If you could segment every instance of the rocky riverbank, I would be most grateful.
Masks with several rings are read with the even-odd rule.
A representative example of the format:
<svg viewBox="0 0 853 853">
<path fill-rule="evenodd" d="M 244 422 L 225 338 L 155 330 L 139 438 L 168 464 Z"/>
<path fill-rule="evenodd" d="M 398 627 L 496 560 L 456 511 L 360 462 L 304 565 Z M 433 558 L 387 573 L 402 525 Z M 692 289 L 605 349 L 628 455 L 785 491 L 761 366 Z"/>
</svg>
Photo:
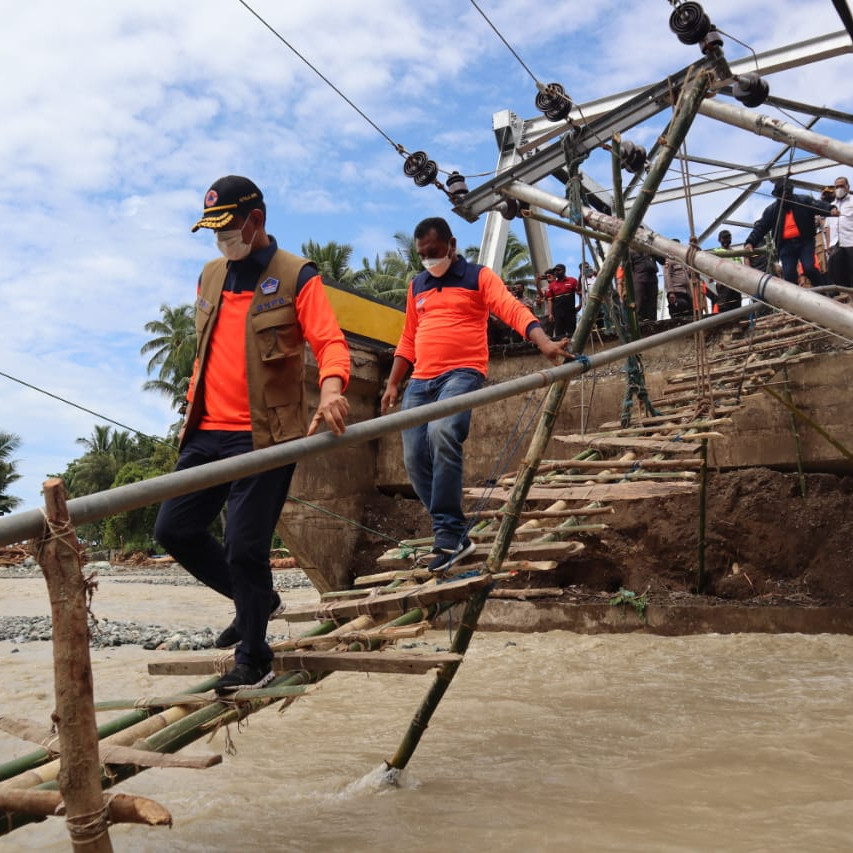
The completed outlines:
<svg viewBox="0 0 853 853">
<path fill-rule="evenodd" d="M 190 651 L 213 648 L 215 637 L 224 625 L 186 630 L 149 623 L 101 618 L 91 619 L 91 648 L 104 648 L 135 644 L 146 649 L 157 649 Z M 83 568 L 84 576 L 97 578 L 109 578 L 112 583 L 181 586 L 203 586 L 176 563 L 160 563 L 155 566 L 122 566 L 100 561 L 86 564 Z M 17 644 L 52 640 L 52 629 L 50 616 L 0 615 L 0 640 L 8 640 Z M 312 588 L 311 583 L 299 568 L 273 572 L 273 588 L 280 593 Z M 41 577 L 41 569 L 31 556 L 15 564 L 0 566 L 0 579 L 28 579 Z M 284 635 L 270 633 L 270 639 L 283 639 Z"/>
</svg>

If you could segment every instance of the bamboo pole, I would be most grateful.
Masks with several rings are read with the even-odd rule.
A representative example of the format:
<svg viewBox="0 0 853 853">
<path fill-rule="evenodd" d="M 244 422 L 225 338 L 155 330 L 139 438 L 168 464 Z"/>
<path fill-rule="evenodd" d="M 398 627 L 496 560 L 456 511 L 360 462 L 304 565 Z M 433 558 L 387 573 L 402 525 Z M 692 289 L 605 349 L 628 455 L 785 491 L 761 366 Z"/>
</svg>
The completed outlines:
<svg viewBox="0 0 853 853">
<path fill-rule="evenodd" d="M 520 519 L 550 519 L 565 518 L 579 516 L 588 516 L 604 514 L 613 514 L 615 510 L 611 507 L 604 507 L 600 508 L 579 508 L 560 510 L 524 511 L 519 514 Z M 484 510 L 479 514 L 485 517 L 498 518 L 503 516 L 504 510 Z"/>
<path fill-rule="evenodd" d="M 731 324 L 755 311 L 755 306 L 749 305 L 664 331 L 637 341 L 602 351 L 580 361 L 572 361 L 458 396 L 351 425 L 342 437 L 328 432 L 292 441 L 189 469 L 185 469 L 90 495 L 69 500 L 68 507 L 72 523 L 80 524 L 215 485 L 231 481 L 292 462 L 321 455 L 332 450 L 353 446 L 442 417 L 493 403 L 579 376 L 588 371 L 692 334 L 698 329 L 711 329 Z M 40 510 L 28 510 L 0 518 L 0 547 L 41 535 L 44 519 Z"/>
<path fill-rule="evenodd" d="M 834 447 L 849 460 L 853 461 L 853 453 L 844 445 L 836 439 L 826 430 L 812 418 L 792 403 L 787 401 L 781 396 L 766 386 L 760 386 L 760 390 L 770 395 L 780 403 L 785 406 L 797 417 L 809 425 Z"/>
<path fill-rule="evenodd" d="M 791 147 L 809 151 L 847 165 L 853 165 L 853 146 L 807 129 L 800 128 L 788 122 L 716 100 L 708 100 L 699 107 L 701 113 L 718 121 L 782 142 Z"/>
<path fill-rule="evenodd" d="M 621 147 L 621 138 L 620 134 L 614 134 L 611 143 L 611 158 L 613 189 L 614 211 L 618 219 L 625 219 L 624 201 L 622 191 L 622 181 L 620 155 Z M 624 295 L 623 304 L 626 311 L 631 340 L 638 340 L 640 336 L 639 323 L 636 311 L 636 303 L 631 264 L 626 261 L 623 265 L 623 281 Z M 630 375 L 626 375 L 626 381 L 630 386 Z"/>
<path fill-rule="evenodd" d="M 35 769 L 54 759 L 56 755 L 56 751 L 49 748 L 41 748 L 28 754 L 0 765 L 0 790 L 3 790 L 5 782 Z M 97 730 L 99 741 L 108 740 L 133 726 L 143 723 L 152 717 L 151 711 L 141 708 L 131 713 L 120 716 L 115 719 L 99 725 Z M 207 679 L 199 684 L 186 689 L 187 694 L 195 694 L 202 693 L 210 689 L 218 678 L 214 677 Z M 32 784 L 38 784 L 45 780 L 39 779 Z M 136 738 L 132 736 L 128 743 L 132 743 Z M 0 818 L 3 813 L 0 809 Z"/>
<path fill-rule="evenodd" d="M 592 239 L 608 243 L 612 242 L 612 235 L 604 232 L 597 231 L 566 221 L 567 220 L 544 215 L 536 211 L 526 209 L 521 211 L 522 217 L 532 219 L 543 223 L 549 225 L 573 232 Z"/>
<path fill-rule="evenodd" d="M 147 798 L 129 794 L 115 794 L 107 796 L 100 794 L 108 821 L 112 823 L 132 823 L 153 826 L 172 826 L 172 815 L 161 804 Z M 0 810 L 22 813 L 35 817 L 45 817 L 64 814 L 66 805 L 59 791 L 10 790 L 0 793 Z"/>
<path fill-rule="evenodd" d="M 113 722 L 113 726 L 119 723 L 120 729 L 105 737 L 102 743 L 112 745 L 133 745 L 154 735 L 187 716 L 191 709 L 186 706 L 178 706 L 156 713 L 146 711 L 125 715 Z M 10 777 L 0 785 L 0 792 L 9 789 L 20 789 L 37 787 L 41 790 L 55 790 L 58 786 L 56 781 L 60 768 L 60 760 L 56 759 L 46 764 L 25 767 L 20 774 Z M 0 836 L 37 819 L 32 816 L 0 809 Z M 338 627 L 331 621 L 326 621 L 304 632 L 301 639 L 326 634 Z M 102 778 L 100 784 L 106 788 L 133 775 L 130 771 L 120 777 L 116 766 L 111 768 L 110 775 Z M 187 689 L 187 693 L 199 693 L 210 689 L 219 678 L 212 677 L 193 687 Z M 107 724 L 101 729 L 105 732 L 110 731 L 111 724 Z M 14 762 L 3 766 L 8 769 Z M 135 768 L 135 772 L 146 768 Z M 51 756 L 56 753 L 46 753 Z"/>
<path fill-rule="evenodd" d="M 628 243 L 643 217 L 674 156 L 684 139 L 710 83 L 710 73 L 703 68 L 682 91 L 667 138 L 662 142 L 660 154 L 652 166 L 637 200 L 612 244 L 587 299 L 572 340 L 572 351 L 581 353 L 600 310 L 603 295 L 609 287 L 617 266 L 627 252 Z M 554 383 L 549 390 L 541 417 L 524 459 L 516 486 L 510 498 L 491 552 L 486 561 L 487 571 L 492 574 L 498 572 L 508 552 L 523 504 L 554 428 L 556 417 L 567 389 L 568 379 L 563 379 Z M 389 774 L 399 773 L 408 764 L 432 716 L 458 669 L 459 661 L 442 665 L 396 752 L 386 764 Z M 489 593 L 488 588 L 475 593 L 468 601 L 450 650 L 464 656 Z M 717 60 L 722 55 L 717 51 Z"/>
<path fill-rule="evenodd" d="M 93 700 L 93 686 L 89 642 L 87 599 L 90 589 L 83 576 L 81 550 L 68 515 L 62 478 L 51 478 L 44 483 L 45 510 L 48 532 L 38 543 L 37 559 L 42 568 L 50 595 L 52 627 L 56 708 L 53 717 L 59 733 L 60 755 L 59 788 L 67 810 L 66 822 L 74 850 L 92 853 L 111 853 L 112 847 L 100 783 L 101 769 L 98 754 L 98 737 Z"/>
<path fill-rule="evenodd" d="M 734 262 L 663 237 L 648 229 L 638 228 L 631 244 L 639 249 L 679 260 L 698 271 L 739 291 L 836 333 L 848 340 L 853 339 L 853 310 L 806 288 L 802 288 L 774 276 Z M 501 189 L 506 195 L 566 216 L 569 207 L 564 199 L 517 180 Z M 619 220 L 585 207 L 584 218 L 601 229 L 614 233 L 620 232 L 623 226 Z M 704 328 L 690 324 L 691 331 Z"/>
<path fill-rule="evenodd" d="M 274 698 L 255 702 L 227 703 L 219 702 L 220 716 L 210 713 L 211 709 L 203 709 L 209 713 L 199 715 L 194 725 L 185 721 L 190 715 L 187 708 L 173 708 L 155 715 L 139 724 L 139 731 L 132 732 L 132 727 L 118 734 L 122 739 L 132 735 L 132 742 L 143 749 L 160 752 L 173 752 L 226 724 L 274 703 Z M 410 624 L 425 619 L 433 619 L 448 607 L 417 607 L 380 627 L 387 628 Z M 0 836 L 40 818 L 36 816 L 0 809 Z M 105 774 L 101 780 L 102 788 L 108 788 L 146 769 L 135 765 L 111 765 L 109 775 Z M 327 673 L 298 673 L 275 679 L 271 684 L 281 686 L 314 683 L 326 677 Z M 157 718 L 172 719 L 172 723 L 164 727 L 161 722 L 159 731 L 142 732 L 141 727 L 152 725 Z M 56 790 L 58 784 L 55 780 L 44 780 L 37 790 L 44 791 Z M 304 637 L 329 630 L 326 623 L 315 627 L 301 635 Z"/>
<path fill-rule="evenodd" d="M 704 586 L 705 576 L 706 520 L 707 496 L 707 458 L 708 440 L 703 438 L 701 452 L 702 461 L 699 500 L 699 516 L 698 559 L 697 592 L 701 593 Z"/>
</svg>

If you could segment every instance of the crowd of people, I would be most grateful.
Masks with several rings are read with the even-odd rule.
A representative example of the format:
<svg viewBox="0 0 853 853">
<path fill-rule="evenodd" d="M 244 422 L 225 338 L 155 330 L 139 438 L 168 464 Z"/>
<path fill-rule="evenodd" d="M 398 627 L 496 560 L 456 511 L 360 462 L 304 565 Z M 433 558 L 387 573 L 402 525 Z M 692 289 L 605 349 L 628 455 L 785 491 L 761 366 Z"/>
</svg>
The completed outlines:
<svg viewBox="0 0 853 853">
<path fill-rule="evenodd" d="M 836 177 L 833 187 L 825 187 L 818 198 L 794 191 L 791 180 L 780 179 L 773 182 L 772 191 L 773 202 L 767 206 L 739 246 L 733 245 L 732 234 L 727 228 L 717 234 L 718 245 L 710 251 L 736 263 L 774 274 L 803 287 L 830 285 L 853 287 L 853 201 L 847 177 Z M 663 275 L 664 305 L 670 318 L 683 322 L 706 314 L 730 311 L 741 306 L 744 298 L 740 292 L 724 283 L 694 272 L 681 261 L 659 257 L 631 249 L 625 262 L 618 268 L 612 292 L 613 302 L 624 316 L 628 298 L 625 270 L 629 268 L 633 291 L 633 305 L 640 325 L 659 319 L 659 272 Z M 564 265 L 560 264 L 536 276 L 537 305 L 546 308 L 540 312 L 548 331 L 573 333 L 584 293 L 588 291 L 596 271 L 589 268 L 585 279 L 582 267 L 581 279 L 566 278 Z M 549 283 L 543 290 L 542 281 Z"/>
</svg>

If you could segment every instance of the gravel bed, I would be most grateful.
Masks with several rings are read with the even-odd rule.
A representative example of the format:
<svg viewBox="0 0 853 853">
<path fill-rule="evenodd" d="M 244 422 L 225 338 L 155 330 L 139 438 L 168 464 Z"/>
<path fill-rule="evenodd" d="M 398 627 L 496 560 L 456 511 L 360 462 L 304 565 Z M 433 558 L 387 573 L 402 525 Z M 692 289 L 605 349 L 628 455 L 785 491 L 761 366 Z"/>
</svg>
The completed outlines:
<svg viewBox="0 0 853 853">
<path fill-rule="evenodd" d="M 146 649 L 182 650 L 186 651 L 213 648 L 215 634 L 212 628 L 208 627 L 198 630 L 188 631 L 169 629 L 162 626 L 119 621 L 109 621 L 103 618 L 90 623 L 91 638 L 90 647 L 97 649 L 127 645 L 139 645 Z M 34 617 L 0 617 L 0 640 L 8 640 L 18 644 L 37 641 L 50 641 L 53 635 L 50 616 Z"/>
<path fill-rule="evenodd" d="M 90 623 L 91 648 L 104 648 L 125 645 L 139 645 L 146 649 L 157 649 L 190 651 L 213 648 L 215 637 L 222 626 L 215 631 L 210 627 L 194 630 L 176 630 L 157 625 L 120 621 L 111 621 L 101 618 Z M 142 583 L 158 585 L 203 586 L 176 563 L 153 567 L 114 566 L 105 562 L 87 563 L 83 568 L 85 576 L 96 572 L 98 577 L 109 577 L 118 583 Z M 0 640 L 8 640 L 18 644 L 36 641 L 49 641 L 52 637 L 51 617 L 0 616 Z M 276 591 L 311 588 L 311 583 L 300 569 L 273 571 L 273 584 Z M 0 566 L 0 578 L 7 579 L 41 577 L 41 569 L 31 557 L 16 566 Z M 270 635 L 271 641 L 285 639 L 287 635 Z"/>
<path fill-rule="evenodd" d="M 94 573 L 99 577 L 108 577 L 120 583 L 143 583 L 155 585 L 194 586 L 204 586 L 177 563 L 165 564 L 153 566 L 131 566 L 113 565 L 107 562 L 91 562 L 83 565 L 83 573 L 88 576 Z M 277 591 L 284 591 L 311 588 L 311 582 L 300 569 L 273 570 L 273 588 Z M 21 564 L 0 566 L 0 579 L 8 579 L 41 577 L 42 573 L 41 569 L 32 557 L 28 557 Z"/>
</svg>

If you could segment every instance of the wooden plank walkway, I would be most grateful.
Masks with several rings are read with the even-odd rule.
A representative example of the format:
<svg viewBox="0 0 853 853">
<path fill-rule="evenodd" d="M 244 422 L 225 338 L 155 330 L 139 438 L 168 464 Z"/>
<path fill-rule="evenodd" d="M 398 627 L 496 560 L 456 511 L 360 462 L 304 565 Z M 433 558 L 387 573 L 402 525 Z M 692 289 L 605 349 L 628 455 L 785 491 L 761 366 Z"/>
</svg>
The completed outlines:
<svg viewBox="0 0 853 853">
<path fill-rule="evenodd" d="M 423 674 L 446 663 L 461 661 L 462 655 L 450 653 L 407 653 L 395 651 L 354 652 L 344 651 L 340 652 L 312 651 L 307 650 L 299 652 L 280 652 L 275 654 L 272 663 L 273 670 L 278 674 L 296 671 L 318 672 L 355 671 L 375 673 Z M 148 671 L 150 675 L 200 675 L 215 674 L 222 671 L 222 661 L 216 657 L 207 656 L 188 656 L 149 664 Z"/>
</svg>

